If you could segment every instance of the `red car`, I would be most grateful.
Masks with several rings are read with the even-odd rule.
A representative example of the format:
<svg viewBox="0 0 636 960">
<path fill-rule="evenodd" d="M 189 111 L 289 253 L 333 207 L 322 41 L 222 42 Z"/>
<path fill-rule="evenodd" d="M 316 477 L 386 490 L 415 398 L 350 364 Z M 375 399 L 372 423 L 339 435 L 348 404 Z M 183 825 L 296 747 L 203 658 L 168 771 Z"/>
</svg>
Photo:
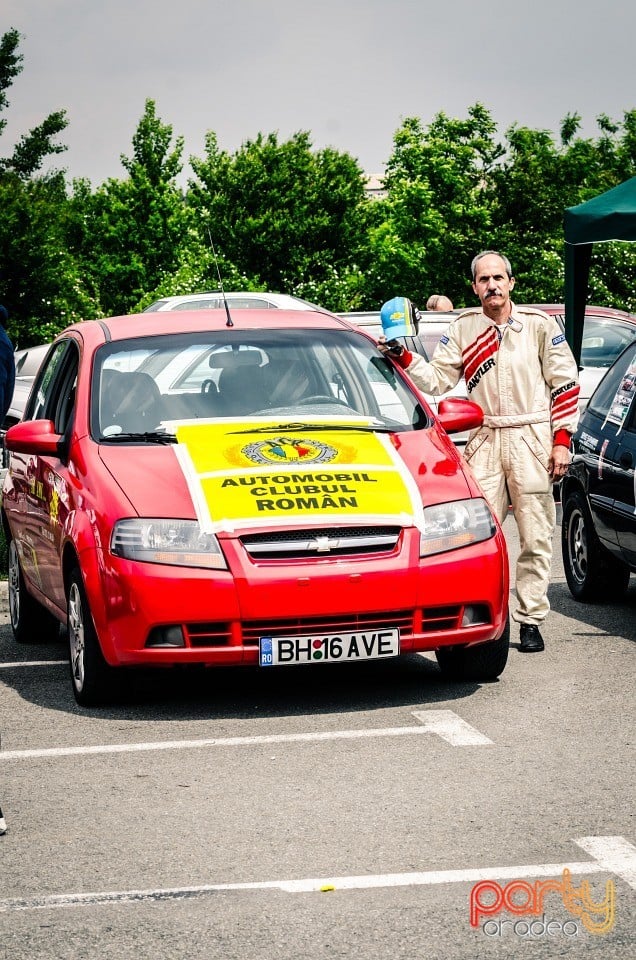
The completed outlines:
<svg viewBox="0 0 636 960">
<path fill-rule="evenodd" d="M 455 398 L 442 402 L 437 419 L 408 378 L 378 351 L 374 340 L 345 321 L 322 312 L 246 309 L 143 314 L 75 324 L 59 335 L 39 372 L 22 421 L 7 431 L 9 465 L 3 488 L 2 517 L 9 546 L 9 595 L 12 630 L 18 643 L 57 635 L 60 622 L 68 627 L 72 686 L 80 705 L 107 700 L 119 668 L 194 664 L 282 666 L 389 658 L 414 651 L 435 651 L 443 673 L 452 678 L 489 680 L 503 672 L 508 652 L 508 561 L 503 534 L 447 433 L 479 426 L 483 414 L 473 402 Z"/>
</svg>

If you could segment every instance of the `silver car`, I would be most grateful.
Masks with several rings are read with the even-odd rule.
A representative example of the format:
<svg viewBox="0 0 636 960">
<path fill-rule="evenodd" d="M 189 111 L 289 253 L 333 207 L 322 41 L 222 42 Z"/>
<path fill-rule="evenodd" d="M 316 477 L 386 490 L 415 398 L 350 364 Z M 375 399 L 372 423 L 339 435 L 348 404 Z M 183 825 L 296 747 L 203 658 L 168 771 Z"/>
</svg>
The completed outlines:
<svg viewBox="0 0 636 960">
<path fill-rule="evenodd" d="M 145 308 L 142 312 L 208 309 L 223 309 L 226 301 L 229 309 L 247 309 L 252 308 L 263 309 L 320 310 L 324 309 L 303 299 L 286 294 L 263 292 L 223 292 L 218 290 L 193 294 L 165 297 L 155 301 Z"/>
</svg>

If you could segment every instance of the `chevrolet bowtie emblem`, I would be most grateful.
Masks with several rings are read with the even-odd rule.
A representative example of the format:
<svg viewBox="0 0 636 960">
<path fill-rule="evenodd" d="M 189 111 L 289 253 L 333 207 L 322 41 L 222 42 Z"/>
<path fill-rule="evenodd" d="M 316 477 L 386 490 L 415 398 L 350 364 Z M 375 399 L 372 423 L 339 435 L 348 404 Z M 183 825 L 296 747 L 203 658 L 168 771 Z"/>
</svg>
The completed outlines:
<svg viewBox="0 0 636 960">
<path fill-rule="evenodd" d="M 317 552 L 328 552 L 331 550 L 332 542 L 329 537 L 317 537 L 314 542 L 315 544 L 315 548 Z"/>
</svg>

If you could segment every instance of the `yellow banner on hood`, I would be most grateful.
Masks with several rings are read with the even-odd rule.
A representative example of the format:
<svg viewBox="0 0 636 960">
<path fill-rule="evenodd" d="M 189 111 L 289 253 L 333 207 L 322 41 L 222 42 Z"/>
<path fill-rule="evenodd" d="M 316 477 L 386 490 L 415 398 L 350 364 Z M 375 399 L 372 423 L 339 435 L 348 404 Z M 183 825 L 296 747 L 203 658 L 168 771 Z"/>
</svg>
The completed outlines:
<svg viewBox="0 0 636 960">
<path fill-rule="evenodd" d="M 288 522 L 323 523 L 334 518 L 421 525 L 422 507 L 416 485 L 387 435 L 373 432 L 368 420 L 322 420 L 315 418 L 301 425 L 263 420 L 184 424 L 178 427 L 176 452 L 185 474 L 201 525 L 205 531 Z"/>
</svg>

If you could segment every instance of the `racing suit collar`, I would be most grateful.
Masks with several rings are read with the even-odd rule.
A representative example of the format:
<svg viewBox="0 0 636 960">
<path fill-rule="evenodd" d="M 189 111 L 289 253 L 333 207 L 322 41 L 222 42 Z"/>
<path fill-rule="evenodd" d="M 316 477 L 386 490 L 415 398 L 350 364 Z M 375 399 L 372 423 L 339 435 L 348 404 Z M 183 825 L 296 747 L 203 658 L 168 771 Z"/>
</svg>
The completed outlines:
<svg viewBox="0 0 636 960">
<path fill-rule="evenodd" d="M 511 312 L 508 318 L 503 322 L 513 330 L 516 332 L 522 332 L 524 325 L 523 321 L 518 313 L 515 305 L 513 301 L 510 301 L 511 308 Z M 483 318 L 487 325 L 494 327 L 499 325 L 482 311 Z"/>
<path fill-rule="evenodd" d="M 514 302 L 510 301 L 511 305 L 511 312 L 507 322 L 509 327 L 516 332 L 522 332 L 524 325 L 523 321 L 518 313 Z"/>
</svg>

